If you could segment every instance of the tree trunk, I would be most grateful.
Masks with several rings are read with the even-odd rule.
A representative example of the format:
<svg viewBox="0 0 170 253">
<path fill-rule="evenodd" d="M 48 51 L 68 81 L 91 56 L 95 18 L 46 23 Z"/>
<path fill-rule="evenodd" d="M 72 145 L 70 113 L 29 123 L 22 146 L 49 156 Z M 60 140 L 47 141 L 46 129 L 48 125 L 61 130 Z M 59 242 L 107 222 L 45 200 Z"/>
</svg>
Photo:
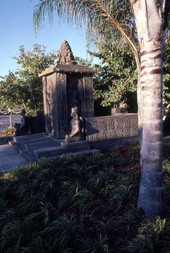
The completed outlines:
<svg viewBox="0 0 170 253">
<path fill-rule="evenodd" d="M 9 115 L 10 121 L 9 127 L 12 128 L 12 109 L 10 112 L 10 117 Z"/>
<path fill-rule="evenodd" d="M 163 42 L 161 42 L 161 37 L 163 32 L 162 25 L 162 16 L 161 18 L 162 8 L 161 3 L 163 4 L 164 1 L 150 0 L 131 0 L 133 7 L 135 17 L 140 48 L 140 59 L 141 67 L 140 76 L 138 82 L 138 92 L 141 93 L 137 95 L 140 99 L 138 105 L 142 107 L 139 108 L 140 114 L 140 125 L 139 127 L 140 133 L 139 137 L 141 146 L 141 154 L 140 158 L 141 164 L 141 178 L 138 202 L 138 208 L 142 208 L 147 216 L 151 217 L 152 216 L 161 215 L 162 211 L 162 190 L 161 186 L 162 174 L 162 131 L 163 133 L 162 124 L 162 54 Z"/>
<path fill-rule="evenodd" d="M 139 69 L 138 78 L 137 91 L 137 95 L 138 111 L 138 137 L 140 145 L 141 145 L 142 137 L 142 98 L 141 100 L 142 96 L 141 89 L 140 74 L 140 70 Z"/>
<path fill-rule="evenodd" d="M 162 211 L 162 191 L 161 187 L 162 167 L 162 58 L 161 47 L 154 47 L 152 41 L 150 47 L 145 47 L 142 49 L 140 54 L 141 58 L 141 101 L 143 109 L 142 112 L 142 128 L 141 151 L 141 178 L 138 203 L 138 208 L 142 208 L 147 216 L 161 215 Z"/>
</svg>

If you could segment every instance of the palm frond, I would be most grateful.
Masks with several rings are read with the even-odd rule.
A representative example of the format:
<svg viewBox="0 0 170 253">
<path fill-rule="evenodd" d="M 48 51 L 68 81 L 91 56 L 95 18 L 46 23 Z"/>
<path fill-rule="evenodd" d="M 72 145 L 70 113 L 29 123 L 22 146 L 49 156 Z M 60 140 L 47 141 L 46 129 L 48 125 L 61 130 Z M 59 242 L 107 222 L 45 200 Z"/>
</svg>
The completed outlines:
<svg viewBox="0 0 170 253">
<path fill-rule="evenodd" d="M 126 25 L 125 20 L 122 16 L 123 11 L 119 11 L 120 6 L 120 1 L 106 0 L 83 0 L 79 1 L 73 0 L 39 0 L 39 4 L 35 5 L 34 16 L 34 21 L 35 29 L 38 30 L 40 25 L 44 19 L 48 16 L 51 21 L 54 13 L 60 18 L 64 16 L 69 21 L 75 22 L 77 24 L 81 24 L 85 23 L 87 25 L 96 29 L 100 29 L 101 23 L 106 22 L 107 27 L 111 26 L 113 30 L 117 30 L 128 44 L 135 57 L 137 63 L 138 69 L 140 65 L 139 63 L 137 47 L 133 39 L 130 35 L 131 31 L 131 25 Z M 124 19 L 123 25 L 121 24 Z"/>
</svg>

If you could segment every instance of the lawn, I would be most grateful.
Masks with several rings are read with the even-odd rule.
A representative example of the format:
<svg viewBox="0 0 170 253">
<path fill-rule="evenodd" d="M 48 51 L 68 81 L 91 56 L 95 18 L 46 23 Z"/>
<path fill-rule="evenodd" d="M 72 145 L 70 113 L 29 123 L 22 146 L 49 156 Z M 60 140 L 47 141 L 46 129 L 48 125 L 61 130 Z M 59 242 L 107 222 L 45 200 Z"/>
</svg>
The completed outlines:
<svg viewBox="0 0 170 253">
<path fill-rule="evenodd" d="M 36 162 L 31 163 L 22 168 L 14 170 L 2 176 L 0 180 L 0 209 L 1 253 L 108 253 L 131 252 L 135 253 L 142 252 L 166 253 L 170 252 L 170 209 L 169 211 L 170 200 L 169 196 L 170 192 L 170 157 L 169 146 L 170 138 L 166 138 L 164 149 L 163 174 L 163 217 L 157 217 L 149 219 L 144 216 L 142 211 L 136 208 L 140 175 L 139 154 L 139 147 L 137 146 L 115 148 L 96 155 L 87 157 L 75 156 L 64 156 L 59 159 L 42 159 Z"/>
</svg>

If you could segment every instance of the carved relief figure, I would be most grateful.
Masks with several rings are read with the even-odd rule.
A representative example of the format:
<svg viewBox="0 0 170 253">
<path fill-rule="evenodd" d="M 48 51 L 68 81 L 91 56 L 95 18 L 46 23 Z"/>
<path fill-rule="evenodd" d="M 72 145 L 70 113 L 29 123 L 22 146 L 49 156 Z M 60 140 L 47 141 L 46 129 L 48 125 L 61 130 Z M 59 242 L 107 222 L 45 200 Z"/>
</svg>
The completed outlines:
<svg viewBox="0 0 170 253">
<path fill-rule="evenodd" d="M 59 64 L 65 65 L 65 64 L 67 65 L 72 64 L 70 65 L 75 64 L 74 59 L 74 57 L 71 49 L 69 43 L 65 40 L 64 40 L 61 45 L 59 51 L 58 49 L 58 53 L 56 57 L 56 65 Z"/>
</svg>

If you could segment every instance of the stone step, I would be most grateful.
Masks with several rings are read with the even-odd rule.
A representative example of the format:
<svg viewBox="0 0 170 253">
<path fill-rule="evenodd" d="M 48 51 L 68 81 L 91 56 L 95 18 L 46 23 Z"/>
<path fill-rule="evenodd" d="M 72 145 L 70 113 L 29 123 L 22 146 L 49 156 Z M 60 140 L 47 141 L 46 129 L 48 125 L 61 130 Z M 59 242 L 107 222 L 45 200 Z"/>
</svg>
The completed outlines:
<svg viewBox="0 0 170 253">
<path fill-rule="evenodd" d="M 87 141 L 81 141 L 66 143 L 63 141 L 62 140 L 61 145 L 62 147 L 66 148 L 80 146 L 87 145 Z"/>
<path fill-rule="evenodd" d="M 34 161 L 38 160 L 34 153 L 30 152 L 26 150 L 23 150 L 21 154 L 27 161 Z"/>
<path fill-rule="evenodd" d="M 34 153 L 37 158 L 45 157 L 49 157 L 61 155 L 65 153 L 72 153 L 77 152 L 90 150 L 90 145 L 88 144 L 84 144 L 86 145 L 79 145 L 81 146 L 75 145 L 77 146 L 71 146 L 73 147 L 70 146 L 66 148 L 62 147 L 58 147 L 54 146 L 54 147 L 51 146 L 39 149 L 34 149 Z"/>
<path fill-rule="evenodd" d="M 42 138 L 45 137 L 50 137 L 46 134 L 48 133 L 41 133 L 37 134 L 27 135 L 18 136 L 14 136 L 13 139 L 15 142 L 20 142 L 18 141 L 23 142 L 28 140 L 29 141 L 36 139 Z"/>
<path fill-rule="evenodd" d="M 25 144 L 24 146 L 26 150 L 31 151 L 44 148 L 53 147 L 60 147 L 60 143 L 61 143 L 60 141 L 50 140 L 46 141 L 48 140 L 44 141 L 41 141 L 29 144 Z"/>
<path fill-rule="evenodd" d="M 64 140 L 58 140 L 54 138 L 49 136 L 45 133 L 40 133 L 42 134 L 37 134 L 26 136 L 20 136 L 14 137 L 14 141 L 9 142 L 18 152 L 20 154 L 28 161 L 34 161 L 40 159 L 38 158 L 47 157 L 59 157 L 63 154 L 67 154 L 84 155 L 92 154 L 101 151 L 97 149 L 90 149 L 90 144 L 87 143 L 87 141 L 80 141 L 68 143 L 65 143 Z"/>
<path fill-rule="evenodd" d="M 28 161 L 33 161 L 37 160 L 37 159 L 34 153 L 32 152 L 27 151 L 24 147 L 23 147 L 18 143 L 15 142 L 11 143 L 11 144 L 18 153 L 22 156 Z"/>
<path fill-rule="evenodd" d="M 72 153 L 70 154 L 79 155 L 88 155 L 97 153 L 101 153 L 101 150 L 97 149 L 93 149 L 89 150 L 81 151 Z"/>
<path fill-rule="evenodd" d="M 9 145 L 14 147 L 18 152 L 19 154 L 20 152 L 18 151 L 23 150 L 25 149 L 25 147 L 23 143 L 21 143 L 13 141 L 9 141 L 8 143 Z"/>
<path fill-rule="evenodd" d="M 65 153 L 63 153 L 59 155 L 55 155 L 47 156 L 49 158 L 60 158 L 62 154 L 63 155 L 80 155 L 84 156 L 93 155 L 99 153 L 101 153 L 101 150 L 97 149 L 90 149 L 92 150 L 87 150 L 75 152 L 71 153 L 73 152 Z"/>
<path fill-rule="evenodd" d="M 53 141 L 54 139 L 54 138 L 47 136 L 41 136 L 43 137 L 32 138 L 34 139 L 30 138 L 32 139 L 22 140 L 23 139 L 19 140 L 21 139 L 17 140 L 19 139 L 14 140 L 15 142 L 23 144 L 33 144 L 39 142 L 44 142 Z"/>
</svg>

